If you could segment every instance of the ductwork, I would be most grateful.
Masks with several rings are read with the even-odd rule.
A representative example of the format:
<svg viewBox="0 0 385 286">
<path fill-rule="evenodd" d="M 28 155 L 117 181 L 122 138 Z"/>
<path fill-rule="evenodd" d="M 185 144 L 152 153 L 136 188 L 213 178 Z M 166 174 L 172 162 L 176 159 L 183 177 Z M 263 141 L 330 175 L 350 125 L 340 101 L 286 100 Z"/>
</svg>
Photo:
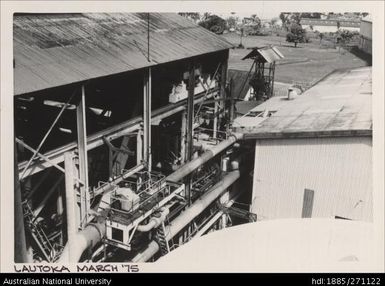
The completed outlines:
<svg viewBox="0 0 385 286">
<path fill-rule="evenodd" d="M 209 150 L 208 150 L 199 157 L 183 165 L 176 171 L 167 177 L 166 180 L 175 182 L 179 181 L 205 163 L 232 145 L 237 141 L 243 138 L 243 134 L 239 133 L 233 133 L 229 138 L 223 141 Z M 71 261 L 78 261 L 80 258 L 84 250 L 100 241 L 105 235 L 105 218 L 101 217 L 100 216 L 98 224 L 90 224 L 83 230 L 77 233 L 74 239 L 76 242 L 76 250 L 74 255 L 71 254 Z M 183 228 L 189 221 L 201 212 L 210 204 L 205 202 L 203 198 L 197 200 L 187 211 L 180 215 L 184 218 L 183 219 L 178 217 L 173 221 L 172 228 L 172 232 L 167 235 L 172 237 L 177 233 L 174 230 Z M 228 187 L 239 178 L 239 172 L 233 172 L 228 175 L 219 183 L 212 188 L 213 191 L 204 196 L 210 195 L 209 200 L 213 201 Z M 59 261 L 69 261 L 64 257 L 68 256 L 68 242 Z M 155 253 L 158 251 L 159 247 L 156 242 L 152 242 L 148 247 L 155 249 L 148 252 L 151 253 L 156 249 Z M 192 218 L 187 218 L 187 214 L 193 214 Z M 99 230 L 95 233 L 95 229 Z M 143 262 L 147 260 L 139 260 Z M 214 196 L 219 191 L 220 193 Z"/>
<path fill-rule="evenodd" d="M 234 171 L 227 174 L 221 181 L 216 184 L 204 195 L 196 201 L 187 209 L 176 218 L 172 221 L 170 225 L 166 227 L 166 239 L 167 241 L 171 239 L 186 226 L 190 222 L 201 213 L 213 202 L 221 195 L 240 177 L 239 171 Z M 143 262 L 147 261 L 159 251 L 159 245 L 153 240 L 144 251 L 135 256 L 132 260 L 132 262 Z"/>
</svg>

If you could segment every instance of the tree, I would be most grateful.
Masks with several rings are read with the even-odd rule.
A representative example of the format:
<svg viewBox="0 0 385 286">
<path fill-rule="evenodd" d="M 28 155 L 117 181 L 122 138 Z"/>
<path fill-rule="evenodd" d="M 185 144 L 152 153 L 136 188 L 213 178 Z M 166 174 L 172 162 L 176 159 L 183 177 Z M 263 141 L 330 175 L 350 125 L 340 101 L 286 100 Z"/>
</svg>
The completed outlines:
<svg viewBox="0 0 385 286">
<path fill-rule="evenodd" d="M 340 25 L 341 27 L 340 21 L 337 21 L 336 23 L 338 31 L 340 29 Z"/>
<path fill-rule="evenodd" d="M 179 15 L 192 20 L 196 23 L 197 22 L 200 20 L 200 14 L 198 13 L 193 13 L 195 12 L 191 13 L 182 12 L 178 13 Z"/>
<path fill-rule="evenodd" d="M 286 29 L 288 32 L 288 27 L 289 15 L 291 14 L 282 12 L 281 14 L 280 12 L 279 18 L 281 19 L 282 23 L 282 27 Z"/>
<path fill-rule="evenodd" d="M 258 35 L 260 32 L 262 25 L 261 20 L 256 16 L 258 15 L 254 14 L 250 16 L 252 17 L 251 18 L 244 18 L 244 23 L 246 23 L 248 24 L 244 25 L 244 30 L 245 34 L 250 35 Z M 248 20 L 251 19 L 251 21 L 252 22 L 247 23 L 246 19 Z"/>
<path fill-rule="evenodd" d="M 203 14 L 202 21 L 204 21 L 208 20 L 208 19 L 211 15 L 211 13 L 210 12 L 206 12 Z"/>
<path fill-rule="evenodd" d="M 320 43 L 320 45 L 324 36 L 324 34 L 323 33 L 319 33 Z"/>
<path fill-rule="evenodd" d="M 251 17 L 252 18 L 254 22 L 261 22 L 259 18 L 258 19 L 257 14 L 252 14 Z"/>
<path fill-rule="evenodd" d="M 305 38 L 305 31 L 306 30 L 302 29 L 302 26 L 296 23 L 293 23 L 290 25 L 289 32 L 286 36 L 286 41 L 289 42 L 293 42 L 295 47 L 297 47 L 297 45 L 299 42 L 303 42 Z"/>
<path fill-rule="evenodd" d="M 278 19 L 277 18 L 273 18 L 270 20 L 270 24 L 273 28 L 275 26 L 278 21 Z"/>
<path fill-rule="evenodd" d="M 300 24 L 301 18 L 302 18 L 301 13 L 291 13 L 290 18 L 290 22 L 293 23 Z"/>
<path fill-rule="evenodd" d="M 321 13 L 312 13 L 312 18 L 316 19 L 320 19 L 321 17 Z"/>
<path fill-rule="evenodd" d="M 205 15 L 207 16 L 206 20 L 201 21 L 199 24 L 201 26 L 217 34 L 222 34 L 226 26 L 226 21 L 218 16 L 216 15 Z"/>
<path fill-rule="evenodd" d="M 349 43 L 356 34 L 357 33 L 352 32 L 348 30 L 341 30 L 337 32 L 337 43 L 342 44 L 340 45 L 344 45 L 348 43 Z"/>
<path fill-rule="evenodd" d="M 238 17 L 232 16 L 231 16 L 226 19 L 227 23 L 227 27 L 230 28 L 236 28 L 238 20 Z"/>
</svg>

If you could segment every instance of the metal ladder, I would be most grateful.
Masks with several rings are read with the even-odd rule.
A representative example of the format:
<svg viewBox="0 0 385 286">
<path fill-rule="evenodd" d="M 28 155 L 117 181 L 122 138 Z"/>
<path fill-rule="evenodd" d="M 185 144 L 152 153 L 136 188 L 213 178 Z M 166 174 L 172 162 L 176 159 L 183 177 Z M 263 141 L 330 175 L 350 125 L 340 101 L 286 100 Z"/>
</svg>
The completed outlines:
<svg viewBox="0 0 385 286">
<path fill-rule="evenodd" d="M 28 203 L 24 203 L 23 206 L 24 213 L 24 217 L 26 224 L 28 227 L 33 238 L 34 239 L 45 258 L 48 262 L 52 262 L 54 259 L 56 255 L 55 254 L 55 250 L 50 241 L 47 237 L 44 231 L 39 224 L 37 224 L 34 222 L 36 218 L 33 213 Z"/>
<path fill-rule="evenodd" d="M 156 230 L 156 234 L 155 239 L 158 244 L 160 248 L 161 254 L 163 256 L 170 252 L 170 248 L 165 234 L 166 233 L 165 228 L 165 226 L 164 221 Z"/>
</svg>

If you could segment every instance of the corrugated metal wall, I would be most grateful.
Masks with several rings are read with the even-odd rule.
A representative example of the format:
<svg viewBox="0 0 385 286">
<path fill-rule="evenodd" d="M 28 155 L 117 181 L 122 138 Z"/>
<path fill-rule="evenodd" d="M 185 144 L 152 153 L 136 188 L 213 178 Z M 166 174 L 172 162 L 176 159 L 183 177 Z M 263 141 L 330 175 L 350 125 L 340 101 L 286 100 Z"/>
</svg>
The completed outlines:
<svg viewBox="0 0 385 286">
<path fill-rule="evenodd" d="M 341 137 L 339 138 L 289 139 L 281 140 L 257 140 L 256 145 L 253 191 L 251 211 L 257 214 L 259 219 L 293 218 L 301 216 L 305 189 L 314 190 L 314 197 L 312 217 L 331 217 L 338 216 L 353 219 L 372 221 L 372 139 L 368 137 Z"/>
<path fill-rule="evenodd" d="M 367 39 L 372 39 L 372 22 L 362 21 L 361 20 L 360 30 L 360 34 L 366 38 Z"/>
</svg>

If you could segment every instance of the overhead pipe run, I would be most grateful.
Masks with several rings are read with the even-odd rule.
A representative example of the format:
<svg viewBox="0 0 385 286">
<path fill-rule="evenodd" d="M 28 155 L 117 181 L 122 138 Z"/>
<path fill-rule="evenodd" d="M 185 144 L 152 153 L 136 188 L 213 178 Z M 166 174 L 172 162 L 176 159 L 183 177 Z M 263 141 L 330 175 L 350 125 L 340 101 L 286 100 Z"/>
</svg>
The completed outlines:
<svg viewBox="0 0 385 286">
<path fill-rule="evenodd" d="M 187 209 L 171 222 L 169 226 L 166 227 L 166 239 L 167 241 L 171 239 L 186 226 L 196 217 L 201 213 L 213 202 L 229 188 L 240 176 L 240 171 L 234 171 L 227 174 L 221 181 L 216 184 L 204 195 L 196 201 Z M 151 241 L 146 249 L 142 252 L 135 256 L 132 260 L 132 262 L 143 262 L 147 261 L 157 253 L 159 249 L 159 245 L 155 241 Z"/>
<path fill-rule="evenodd" d="M 181 166 L 178 170 L 166 177 L 167 182 L 168 181 L 178 182 L 186 176 L 233 144 L 237 141 L 243 138 L 243 134 L 237 133 L 233 133 L 228 138 L 212 148 L 208 150 L 199 157 Z M 77 246 L 76 256 L 71 255 L 71 258 L 79 260 L 83 251 L 91 245 L 94 245 L 102 239 L 105 235 L 105 224 L 102 228 L 100 225 L 105 222 L 105 218 L 100 217 L 100 222 L 97 224 L 100 231 L 100 235 L 94 235 L 94 232 L 89 232 L 89 226 L 94 230 L 95 228 L 95 224 L 91 224 L 75 235 L 82 241 Z M 191 209 L 196 209 L 201 211 L 198 214 L 203 211 L 202 206 L 207 204 L 202 202 L 202 204 L 199 208 L 199 206 L 203 198 L 197 200 L 192 206 L 173 221 L 173 226 L 172 230 L 176 229 L 175 224 L 183 225 L 182 229 L 189 221 L 183 223 L 181 217 L 185 220 L 186 218 L 186 214 L 192 213 Z M 222 192 L 234 182 L 238 179 L 239 175 L 238 171 L 229 173 L 223 180 L 215 185 L 212 189 L 214 191 L 219 188 L 220 192 Z M 159 247 L 157 243 L 153 241 L 149 246 L 158 251 Z M 209 196 L 210 200 L 215 192 L 210 192 L 203 197 Z M 216 195 L 211 202 L 216 199 L 220 195 Z M 173 230 L 171 238 L 177 233 L 175 234 Z M 65 249 L 69 246 L 67 244 L 64 250 L 69 251 Z M 63 251 L 63 255 L 67 254 Z"/>
<path fill-rule="evenodd" d="M 239 133 L 232 133 L 228 139 L 223 141 L 217 145 L 207 151 L 195 159 L 189 162 L 182 166 L 176 171 L 168 176 L 166 180 L 175 182 L 179 181 L 192 172 L 224 150 L 232 145 L 237 141 L 243 138 L 243 134 Z"/>
</svg>

